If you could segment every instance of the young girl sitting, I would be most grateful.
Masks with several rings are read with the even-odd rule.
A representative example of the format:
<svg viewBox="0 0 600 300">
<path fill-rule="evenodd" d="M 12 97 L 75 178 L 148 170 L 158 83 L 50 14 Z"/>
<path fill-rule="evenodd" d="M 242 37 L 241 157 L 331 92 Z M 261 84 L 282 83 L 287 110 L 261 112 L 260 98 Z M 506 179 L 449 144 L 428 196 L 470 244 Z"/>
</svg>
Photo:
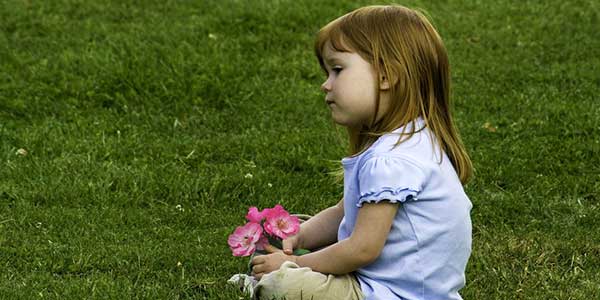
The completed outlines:
<svg viewBox="0 0 600 300">
<path fill-rule="evenodd" d="M 303 224 L 298 234 L 283 241 L 283 251 L 268 247 L 270 254 L 252 258 L 252 274 L 260 280 L 255 289 L 255 297 L 262 299 L 384 299 L 462 299 L 458 292 L 465 285 L 465 269 L 471 250 L 471 229 L 470 212 L 472 205 L 462 188 L 472 174 L 472 165 L 451 118 L 449 93 L 450 85 L 448 57 L 440 37 L 428 20 L 421 13 L 401 6 L 365 6 L 334 20 L 319 31 L 315 46 L 317 58 L 327 77 L 321 88 L 325 94 L 325 101 L 335 122 L 347 128 L 350 142 L 350 156 L 342 159 L 344 174 L 344 198 L 336 205 L 324 210 Z M 319 249 L 307 255 L 293 256 L 291 251 L 296 248 Z"/>
</svg>

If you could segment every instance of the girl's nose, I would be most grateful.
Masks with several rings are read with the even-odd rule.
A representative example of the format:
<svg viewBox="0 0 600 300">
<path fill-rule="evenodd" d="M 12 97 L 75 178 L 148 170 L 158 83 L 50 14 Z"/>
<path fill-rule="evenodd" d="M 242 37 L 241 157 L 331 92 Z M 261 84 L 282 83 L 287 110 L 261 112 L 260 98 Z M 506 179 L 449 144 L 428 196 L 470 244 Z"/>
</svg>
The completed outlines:
<svg viewBox="0 0 600 300">
<path fill-rule="evenodd" d="M 331 84 L 329 79 L 327 79 L 321 86 L 321 90 L 324 92 L 329 92 L 331 89 Z"/>
</svg>

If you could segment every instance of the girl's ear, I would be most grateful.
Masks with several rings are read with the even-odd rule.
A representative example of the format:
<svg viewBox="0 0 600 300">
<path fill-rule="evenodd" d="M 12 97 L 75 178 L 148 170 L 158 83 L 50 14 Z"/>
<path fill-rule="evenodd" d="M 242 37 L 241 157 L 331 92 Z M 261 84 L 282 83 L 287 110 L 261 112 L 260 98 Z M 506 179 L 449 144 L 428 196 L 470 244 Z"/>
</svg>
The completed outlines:
<svg viewBox="0 0 600 300">
<path fill-rule="evenodd" d="M 380 84 L 379 89 L 382 90 L 388 90 L 390 89 L 392 84 L 395 84 L 395 80 L 393 78 L 391 81 L 389 77 L 384 75 L 380 75 L 379 82 Z"/>
<path fill-rule="evenodd" d="M 386 76 L 381 75 L 379 79 L 380 86 L 379 87 L 380 90 L 389 90 L 390 88 L 390 86 L 389 81 Z"/>
<path fill-rule="evenodd" d="M 379 89 L 384 91 L 389 90 L 390 90 L 392 86 L 396 85 L 398 80 L 398 76 L 392 72 L 387 73 L 389 74 L 385 74 L 385 72 L 380 72 L 379 79 Z"/>
<path fill-rule="evenodd" d="M 392 69 L 387 72 L 385 72 L 386 69 L 384 64 L 381 64 L 378 71 L 379 71 L 379 89 L 383 91 L 389 90 L 394 86 L 396 85 L 398 81 L 398 77 Z"/>
</svg>

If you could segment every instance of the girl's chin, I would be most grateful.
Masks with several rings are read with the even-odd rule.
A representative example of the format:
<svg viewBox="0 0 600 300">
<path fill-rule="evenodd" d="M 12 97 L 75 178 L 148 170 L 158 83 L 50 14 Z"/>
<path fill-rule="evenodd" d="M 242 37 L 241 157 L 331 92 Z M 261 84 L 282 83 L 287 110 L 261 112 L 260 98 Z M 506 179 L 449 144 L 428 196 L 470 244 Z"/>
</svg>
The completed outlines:
<svg viewBox="0 0 600 300">
<path fill-rule="evenodd" d="M 339 125 L 344 125 L 343 119 L 337 114 L 335 113 L 337 112 L 331 111 L 331 117 L 334 122 Z"/>
<path fill-rule="evenodd" d="M 335 113 L 332 113 L 332 120 L 338 125 L 347 127 L 351 127 L 353 126 L 352 124 L 354 123 L 350 122 L 349 121 L 349 120 L 336 115 Z"/>
</svg>

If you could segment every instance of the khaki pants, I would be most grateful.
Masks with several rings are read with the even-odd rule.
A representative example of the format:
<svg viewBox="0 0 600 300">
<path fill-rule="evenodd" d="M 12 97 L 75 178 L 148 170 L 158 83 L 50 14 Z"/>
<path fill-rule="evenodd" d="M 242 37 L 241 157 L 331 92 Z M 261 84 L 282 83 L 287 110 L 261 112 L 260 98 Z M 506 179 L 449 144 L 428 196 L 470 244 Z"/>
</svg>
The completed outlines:
<svg viewBox="0 0 600 300">
<path fill-rule="evenodd" d="M 318 272 L 314 272 L 309 268 L 304 267 L 302 268 L 292 262 L 287 261 L 283 263 L 279 270 L 270 273 L 263 276 L 254 289 L 254 299 L 267 300 L 279 299 L 293 300 L 363 300 L 363 296 L 358 282 L 353 274 L 339 275 L 326 275 Z"/>
</svg>

